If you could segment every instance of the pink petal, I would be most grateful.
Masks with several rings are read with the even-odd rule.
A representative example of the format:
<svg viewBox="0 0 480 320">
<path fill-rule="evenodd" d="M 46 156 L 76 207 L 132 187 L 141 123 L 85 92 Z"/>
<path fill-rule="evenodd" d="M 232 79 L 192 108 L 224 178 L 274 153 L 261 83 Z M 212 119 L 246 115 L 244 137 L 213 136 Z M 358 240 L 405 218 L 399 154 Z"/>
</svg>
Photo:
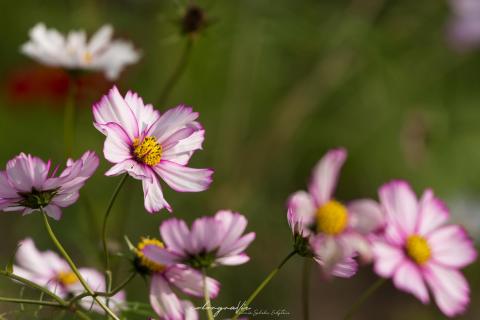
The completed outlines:
<svg viewBox="0 0 480 320">
<path fill-rule="evenodd" d="M 165 276 L 168 280 L 171 283 L 181 290 L 186 294 L 198 297 L 203 297 L 204 293 L 203 286 L 203 275 L 198 271 L 189 267 L 182 265 L 177 265 L 166 270 L 165 272 Z M 211 298 L 215 298 L 218 294 L 220 289 L 220 283 L 216 280 L 207 276 L 207 286 L 209 294 Z"/>
<path fill-rule="evenodd" d="M 411 262 L 405 259 L 398 267 L 394 274 L 393 281 L 396 287 L 401 290 L 411 293 L 418 298 L 421 302 L 425 304 L 429 302 L 429 298 L 427 289 L 423 280 L 422 275 L 416 266 Z"/>
<path fill-rule="evenodd" d="M 192 229 L 190 235 L 190 244 L 193 251 L 192 253 L 209 252 L 220 245 L 220 241 L 222 241 L 220 230 L 223 225 L 212 217 L 202 217 L 195 220 L 192 225 Z"/>
<path fill-rule="evenodd" d="M 350 278 L 355 275 L 358 269 L 358 264 L 355 259 L 351 258 L 353 257 L 349 257 L 344 260 L 334 265 L 331 271 L 331 275 L 332 275 L 336 277 L 346 278 Z"/>
<path fill-rule="evenodd" d="M 173 189 L 178 192 L 199 192 L 208 189 L 212 181 L 213 170 L 209 169 L 198 169 L 186 167 L 172 162 L 162 160 L 154 169 L 157 174 Z"/>
<path fill-rule="evenodd" d="M 194 253 L 189 243 L 190 233 L 186 224 L 183 220 L 174 218 L 165 221 L 161 224 L 160 229 L 160 233 L 163 240 L 167 248 L 179 254 L 184 255 L 188 253 Z"/>
<path fill-rule="evenodd" d="M 168 145 L 164 145 L 164 150 L 162 155 L 162 159 L 177 163 L 182 165 L 186 165 L 193 154 L 195 150 L 201 150 L 204 139 L 205 130 L 199 130 L 192 132 L 189 136 Z M 190 131 L 193 129 L 187 128 L 182 130 L 186 130 Z M 169 139 L 173 137 L 171 136 Z"/>
<path fill-rule="evenodd" d="M 0 171 L 0 199 L 3 198 L 18 198 L 18 195 L 16 191 L 13 186 L 12 186 L 8 180 L 8 177 L 5 171 Z"/>
<path fill-rule="evenodd" d="M 349 250 L 350 248 L 345 246 L 343 242 L 331 236 L 317 235 L 310 238 L 310 245 L 315 256 L 315 260 L 322 265 L 326 273 L 330 274 L 336 265 L 344 261 L 348 258 L 352 256 L 353 252 Z"/>
<path fill-rule="evenodd" d="M 151 131 L 148 133 L 156 137 L 158 142 L 162 144 L 170 135 L 178 130 L 183 128 L 188 125 L 193 123 L 197 119 L 199 115 L 198 113 L 192 111 L 192 108 L 181 105 L 175 108 L 170 109 L 161 115 L 157 122 L 153 125 Z"/>
<path fill-rule="evenodd" d="M 215 216 L 215 220 L 219 221 L 223 225 L 222 232 L 223 233 L 220 239 L 220 247 L 218 253 L 219 256 L 229 253 L 231 249 L 240 238 L 245 229 L 247 225 L 247 219 L 243 215 L 226 210 L 222 210 L 217 212 Z"/>
<path fill-rule="evenodd" d="M 19 247 L 16 253 L 15 257 L 17 262 L 20 267 L 25 269 L 34 275 L 49 278 L 55 274 L 55 270 L 52 269 L 47 260 L 45 260 L 43 255 L 36 247 L 32 239 L 28 238 L 19 243 Z"/>
<path fill-rule="evenodd" d="M 463 313 L 466 309 L 469 302 L 469 287 L 467 282 L 463 275 L 458 270 L 443 267 L 430 262 L 427 266 L 427 270 L 425 273 L 426 280 L 433 293 L 436 303 L 442 312 L 447 316 L 452 317 Z"/>
<path fill-rule="evenodd" d="M 398 180 L 395 180 L 382 186 L 379 191 L 379 195 L 380 201 L 385 210 L 387 217 L 386 217 L 393 226 L 398 229 L 398 233 L 410 234 L 414 233 L 418 217 L 418 206 L 415 194 L 407 182 Z"/>
<path fill-rule="evenodd" d="M 147 245 L 143 248 L 142 252 L 149 260 L 153 261 L 158 264 L 166 266 L 174 264 L 179 261 L 179 256 L 173 254 L 166 249 L 164 248 L 159 248 L 158 246 L 152 245 Z"/>
<path fill-rule="evenodd" d="M 156 122 L 160 116 L 160 112 L 158 110 L 154 109 L 152 105 L 150 104 L 145 105 L 142 98 L 138 94 L 134 92 L 128 91 L 125 97 L 125 100 L 131 109 L 134 114 L 139 126 L 139 133 L 147 131 L 150 126 Z"/>
<path fill-rule="evenodd" d="M 419 216 L 416 229 L 418 234 L 425 235 L 441 226 L 448 220 L 449 216 L 449 212 L 446 206 L 440 199 L 436 198 L 431 190 L 426 190 L 423 195 L 420 201 L 419 208 Z"/>
<path fill-rule="evenodd" d="M 288 208 L 288 212 L 287 216 L 290 227 L 293 233 L 297 233 L 303 236 L 306 236 L 310 234 L 309 226 L 313 224 L 316 210 L 313 198 L 307 193 L 303 191 L 299 191 L 290 196 L 287 204 Z"/>
<path fill-rule="evenodd" d="M 331 199 L 337 183 L 339 173 L 346 159 L 347 154 L 346 149 L 340 148 L 338 149 L 333 149 L 327 152 L 325 156 L 319 161 L 313 170 L 311 182 L 309 186 L 309 191 L 316 203 L 316 206 L 319 207 L 323 204 Z"/>
<path fill-rule="evenodd" d="M 47 215 L 56 220 L 60 220 L 60 219 L 62 215 L 61 209 L 56 205 L 54 204 L 48 204 L 44 209 L 44 211 Z"/>
<path fill-rule="evenodd" d="M 381 241 L 373 241 L 372 246 L 373 253 L 374 257 L 374 269 L 377 274 L 383 277 L 387 278 L 392 277 L 395 271 L 398 267 L 406 258 L 403 252 L 402 248 L 396 247 Z"/>
<path fill-rule="evenodd" d="M 250 257 L 243 253 L 235 255 L 222 257 L 215 260 L 217 264 L 225 265 L 230 266 L 243 264 L 249 261 Z"/>
<path fill-rule="evenodd" d="M 122 127 L 130 138 L 133 139 L 139 136 L 139 130 L 137 120 L 134 114 L 115 86 L 114 86 L 107 95 L 102 98 L 101 101 L 94 105 L 93 111 L 96 127 L 105 134 L 105 128 L 98 125 L 110 123 L 114 123 Z"/>
<path fill-rule="evenodd" d="M 456 268 L 462 268 L 472 263 L 477 258 L 477 253 L 470 238 L 465 230 L 459 226 L 455 225 L 449 225 L 431 232 L 427 239 L 430 246 L 433 259 L 444 266 Z"/>
<path fill-rule="evenodd" d="M 350 202 L 348 206 L 349 217 L 349 221 L 350 227 L 363 234 L 368 234 L 377 230 L 381 228 L 384 224 L 384 218 L 383 213 L 379 205 L 376 201 L 369 199 L 361 199 Z"/>
<path fill-rule="evenodd" d="M 119 163 L 132 158 L 131 151 L 132 141 L 124 130 L 119 124 L 115 123 L 110 123 L 102 126 L 104 129 L 107 136 L 106 140 L 105 140 L 103 152 L 106 159 L 113 163 Z"/>
<path fill-rule="evenodd" d="M 219 249 L 217 253 L 218 256 L 225 256 L 236 255 L 241 253 L 246 250 L 246 249 L 251 243 L 255 238 L 256 236 L 254 232 L 252 232 L 245 235 L 239 239 L 232 243 L 228 245 L 222 244 Z"/>
<path fill-rule="evenodd" d="M 108 170 L 105 174 L 107 176 L 116 176 L 127 172 L 129 175 L 138 180 L 148 179 L 151 180 L 152 175 L 151 170 L 144 165 L 132 159 L 129 159 L 116 164 Z"/>
<path fill-rule="evenodd" d="M 152 174 L 150 179 L 143 179 L 142 183 L 144 194 L 144 203 L 145 207 L 148 212 L 153 213 L 157 212 L 164 208 L 171 212 L 172 208 L 165 199 L 162 192 L 160 184 L 154 174 Z"/>
<path fill-rule="evenodd" d="M 183 309 L 184 315 L 184 320 L 197 320 L 199 319 L 197 310 L 191 302 L 186 300 L 182 300 L 181 303 Z"/>
<path fill-rule="evenodd" d="M 152 277 L 150 287 L 150 303 L 152 307 L 159 317 L 166 319 L 182 319 L 182 308 L 179 300 L 175 294 L 171 289 L 166 279 L 160 274 L 154 274 Z"/>
<path fill-rule="evenodd" d="M 32 187 L 41 190 L 44 182 L 47 178 L 50 166 L 50 162 L 46 163 L 39 158 L 21 153 L 21 154 L 8 162 L 6 168 L 6 173 L 10 182 L 18 191 L 27 192 L 31 191 Z"/>
<path fill-rule="evenodd" d="M 338 236 L 343 240 L 344 246 L 349 246 L 350 250 L 348 251 L 354 252 L 359 254 L 363 262 L 369 262 L 373 259 L 373 254 L 370 242 L 365 235 L 359 233 L 354 231 L 350 231 Z"/>
</svg>

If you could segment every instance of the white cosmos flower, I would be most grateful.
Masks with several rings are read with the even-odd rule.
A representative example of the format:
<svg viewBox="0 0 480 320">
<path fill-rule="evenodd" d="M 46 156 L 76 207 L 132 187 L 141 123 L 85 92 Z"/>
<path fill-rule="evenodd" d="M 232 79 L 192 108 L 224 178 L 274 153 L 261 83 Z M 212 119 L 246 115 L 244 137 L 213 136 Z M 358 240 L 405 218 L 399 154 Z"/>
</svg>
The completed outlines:
<svg viewBox="0 0 480 320">
<path fill-rule="evenodd" d="M 139 52 L 135 50 L 131 43 L 121 40 L 112 40 L 113 28 L 109 24 L 102 27 L 87 41 L 86 34 L 84 30 L 75 31 L 71 31 L 65 36 L 54 29 L 49 29 L 42 23 L 37 23 L 30 31 L 30 40 L 22 45 L 21 52 L 35 60 L 46 65 L 51 66 L 62 67 L 67 69 L 92 70 L 103 71 L 105 75 L 108 79 L 113 80 L 117 78 L 124 67 L 137 62 L 140 57 Z"/>
</svg>

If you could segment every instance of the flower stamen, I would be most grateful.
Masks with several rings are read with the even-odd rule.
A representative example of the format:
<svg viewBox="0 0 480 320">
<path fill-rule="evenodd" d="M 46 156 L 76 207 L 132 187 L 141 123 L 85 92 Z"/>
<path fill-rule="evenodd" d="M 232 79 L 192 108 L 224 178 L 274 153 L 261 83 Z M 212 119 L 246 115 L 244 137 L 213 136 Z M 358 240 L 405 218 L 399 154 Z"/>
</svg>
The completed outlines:
<svg viewBox="0 0 480 320">
<path fill-rule="evenodd" d="M 57 279 L 61 284 L 65 286 L 72 285 L 78 282 L 79 280 L 75 273 L 71 272 L 61 272 L 57 275 Z"/>
<path fill-rule="evenodd" d="M 431 251 L 427 241 L 424 237 L 417 235 L 413 235 L 408 237 L 406 245 L 406 252 L 409 257 L 417 264 L 422 265 L 430 259 L 431 255 Z"/>
<path fill-rule="evenodd" d="M 330 235 L 336 235 L 341 233 L 347 227 L 348 217 L 348 212 L 345 206 L 339 202 L 334 200 L 331 200 L 322 205 L 317 211 L 316 216 L 316 224 L 317 232 L 321 232 Z"/>
<path fill-rule="evenodd" d="M 155 166 L 160 162 L 162 154 L 162 146 L 157 142 L 155 137 L 151 136 L 147 136 L 141 141 L 137 138 L 134 140 L 133 145 L 134 148 L 133 153 L 135 157 L 138 161 L 142 162 L 150 166 Z"/>
</svg>

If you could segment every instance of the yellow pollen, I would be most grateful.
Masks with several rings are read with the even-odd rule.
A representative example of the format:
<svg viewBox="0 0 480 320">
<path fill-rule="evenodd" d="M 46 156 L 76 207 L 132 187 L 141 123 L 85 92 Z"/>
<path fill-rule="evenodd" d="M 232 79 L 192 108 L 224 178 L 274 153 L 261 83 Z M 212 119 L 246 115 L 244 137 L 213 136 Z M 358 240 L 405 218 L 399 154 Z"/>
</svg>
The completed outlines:
<svg viewBox="0 0 480 320">
<path fill-rule="evenodd" d="M 57 279 L 61 284 L 65 285 L 65 286 L 74 284 L 78 282 L 79 281 L 77 276 L 73 272 L 69 271 L 71 272 L 61 272 L 57 275 Z"/>
<path fill-rule="evenodd" d="M 141 142 L 137 137 L 133 143 L 134 150 L 133 151 L 134 155 L 138 161 L 140 161 L 150 166 L 154 166 L 160 162 L 162 154 L 162 146 L 157 142 L 155 137 L 151 136 L 144 138 Z"/>
<path fill-rule="evenodd" d="M 348 220 L 348 212 L 345 206 L 339 202 L 334 200 L 330 200 L 319 208 L 316 213 L 317 232 L 321 232 L 330 235 L 336 235 L 342 232 L 346 228 Z"/>
<path fill-rule="evenodd" d="M 84 53 L 84 58 L 83 56 L 85 63 L 90 64 L 93 60 L 93 55 L 89 52 L 88 51 Z"/>
<path fill-rule="evenodd" d="M 136 250 L 136 254 L 139 260 L 140 264 L 148 269 L 153 272 L 160 272 L 164 271 L 166 267 L 163 265 L 151 260 L 148 258 L 143 254 L 143 250 L 146 246 L 151 245 L 156 246 L 163 249 L 164 248 L 164 244 L 160 241 L 156 239 L 146 238 L 142 238 L 140 242 L 138 244 Z"/>
<path fill-rule="evenodd" d="M 420 265 L 424 264 L 430 259 L 431 253 L 430 248 L 427 241 L 424 237 L 417 235 L 411 235 L 407 240 L 406 247 L 406 251 L 409 257 L 415 262 Z"/>
</svg>

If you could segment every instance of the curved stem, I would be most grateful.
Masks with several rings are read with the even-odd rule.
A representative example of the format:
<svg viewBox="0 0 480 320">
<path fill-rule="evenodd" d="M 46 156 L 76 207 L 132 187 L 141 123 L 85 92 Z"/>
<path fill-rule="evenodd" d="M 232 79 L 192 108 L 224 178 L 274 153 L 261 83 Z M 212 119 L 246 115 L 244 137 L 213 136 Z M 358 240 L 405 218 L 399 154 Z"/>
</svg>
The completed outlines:
<svg viewBox="0 0 480 320">
<path fill-rule="evenodd" d="M 369 287 L 352 305 L 347 312 L 344 318 L 342 319 L 346 320 L 351 319 L 353 315 L 377 289 L 378 289 L 386 282 L 386 278 L 380 278 Z"/>
<path fill-rule="evenodd" d="M 53 307 L 66 308 L 66 306 L 54 301 L 48 301 L 38 300 L 26 299 L 14 298 L 4 297 L 0 297 L 0 302 L 16 303 L 21 304 L 29 304 L 34 305 L 49 306 Z"/>
<path fill-rule="evenodd" d="M 0 275 L 7 277 L 22 283 L 28 286 L 29 287 L 40 291 L 46 295 L 50 297 L 60 304 L 63 305 L 67 305 L 67 302 L 57 295 L 46 288 L 35 283 L 29 280 L 19 276 L 12 273 L 9 273 L 3 270 L 0 270 Z"/>
<path fill-rule="evenodd" d="M 129 277 L 111 291 L 109 292 L 101 292 L 95 291 L 94 295 L 98 296 L 111 297 L 120 292 L 134 277 L 135 279 L 136 273 L 134 272 L 129 275 Z M 89 296 L 88 292 L 84 292 L 84 293 L 78 295 L 74 297 L 69 301 L 69 305 L 73 304 L 77 301 L 88 296 Z"/>
<path fill-rule="evenodd" d="M 110 263 L 107 242 L 107 225 L 109 216 L 114 203 L 118 195 L 128 176 L 126 172 L 115 189 L 113 193 L 105 213 L 103 221 L 102 230 L 102 242 L 105 258 L 105 267 L 107 274 L 110 270 Z"/>
<path fill-rule="evenodd" d="M 303 319 L 305 320 L 309 320 L 309 300 L 310 278 L 310 271 L 311 263 L 310 259 L 306 258 L 305 257 L 302 275 L 302 293 Z"/>
<path fill-rule="evenodd" d="M 203 282 L 204 295 L 206 311 L 208 319 L 209 320 L 214 320 L 213 312 L 212 309 L 211 304 L 210 297 L 207 285 L 207 278 L 206 269 L 204 268 L 202 268 L 202 272 L 203 278 L 202 276 Z"/>
<path fill-rule="evenodd" d="M 193 40 L 189 37 L 183 51 L 179 61 L 170 77 L 162 90 L 157 103 L 158 103 L 157 108 L 164 104 L 167 100 L 172 90 L 182 75 L 185 70 L 188 63 L 193 44 Z"/>
<path fill-rule="evenodd" d="M 116 320 L 120 319 L 114 314 L 112 310 L 107 307 L 102 301 L 100 301 L 78 270 L 76 266 L 73 261 L 55 235 L 49 223 L 48 218 L 41 207 L 41 212 L 43 216 L 44 223 L 48 233 L 51 239 L 55 245 L 67 262 L 72 270 L 72 271 L 77 277 L 80 282 L 84 288 L 100 307 L 110 316 Z"/>
<path fill-rule="evenodd" d="M 280 264 L 276 268 L 272 270 L 262 282 L 254 291 L 240 308 L 241 309 L 237 310 L 231 320 L 235 320 L 248 309 L 248 307 L 251 303 L 256 297 L 272 279 L 289 259 L 294 256 L 297 252 L 298 251 L 294 250 L 288 256 L 284 258 Z"/>
</svg>

